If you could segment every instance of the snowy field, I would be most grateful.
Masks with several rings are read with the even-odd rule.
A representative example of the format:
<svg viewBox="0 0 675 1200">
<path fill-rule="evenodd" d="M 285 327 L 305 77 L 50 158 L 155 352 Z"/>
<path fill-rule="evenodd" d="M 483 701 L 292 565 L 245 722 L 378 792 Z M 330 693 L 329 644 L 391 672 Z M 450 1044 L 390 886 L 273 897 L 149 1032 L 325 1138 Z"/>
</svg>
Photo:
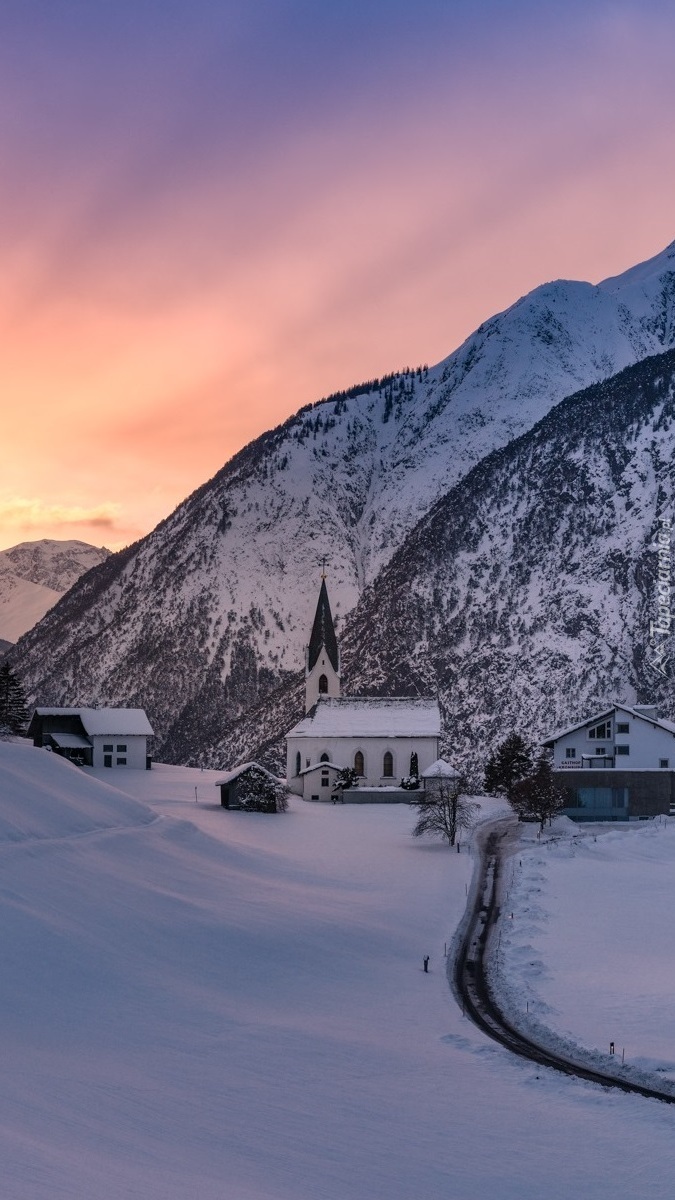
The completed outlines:
<svg viewBox="0 0 675 1200">
<path fill-rule="evenodd" d="M 294 799 L 286 816 L 247 814 L 220 810 L 213 773 L 157 766 L 152 772 L 84 772 L 27 745 L 0 743 L 0 888 L 3 967 L 0 977 L 0 1194 L 4 1200 L 358 1200 L 632 1200 L 672 1198 L 675 1174 L 675 1110 L 655 1102 L 606 1091 L 529 1066 L 487 1040 L 462 1017 L 448 988 L 443 951 L 463 913 L 472 858 L 411 839 L 412 816 L 406 807 L 313 806 Z M 558 894 L 589 888 L 593 863 L 609 877 L 626 869 L 646 914 L 655 878 L 654 908 L 663 900 L 673 835 L 634 828 L 572 852 L 533 850 L 547 863 L 522 869 L 523 905 L 539 872 L 542 912 L 535 945 L 545 965 L 535 984 L 564 1029 L 593 1040 L 593 1025 L 575 1023 L 570 973 L 588 930 L 572 909 L 574 942 Z M 637 955 L 660 968 L 645 993 L 658 1006 L 653 1025 L 666 1023 L 672 946 L 650 914 Z M 604 959 L 601 986 L 636 1001 L 638 962 Z M 637 1056 L 673 1062 L 669 1028 L 630 1045 Z M 613 911 L 597 936 L 624 929 L 632 896 L 625 884 L 614 889 Z M 662 850 L 630 855 L 639 842 Z M 618 852 L 594 860 L 614 838 Z M 431 974 L 422 973 L 423 954 L 431 954 Z"/>
<path fill-rule="evenodd" d="M 523 845 L 509 866 L 509 914 L 502 927 L 498 978 L 521 1027 L 553 1044 L 559 1039 L 585 1048 L 603 1068 L 615 1069 L 624 1057 L 632 1076 L 658 1087 L 660 1080 L 675 1081 L 675 925 L 672 918 L 675 893 L 675 819 L 664 818 L 620 828 L 609 826 L 579 827 L 563 817 L 539 844 L 528 831 L 529 846 Z M 612 1041 L 616 1047 L 613 1060 L 608 1051 Z"/>
</svg>

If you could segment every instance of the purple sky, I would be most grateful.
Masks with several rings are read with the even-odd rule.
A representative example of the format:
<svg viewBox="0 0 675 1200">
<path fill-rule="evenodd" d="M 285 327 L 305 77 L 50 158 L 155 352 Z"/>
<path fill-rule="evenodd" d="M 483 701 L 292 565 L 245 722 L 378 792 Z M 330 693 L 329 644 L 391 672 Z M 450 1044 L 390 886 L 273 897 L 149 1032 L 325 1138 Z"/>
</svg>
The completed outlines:
<svg viewBox="0 0 675 1200">
<path fill-rule="evenodd" d="M 675 11 L 667 3 L 430 2 L 290 3 L 127 0 L 5 0 L 0 11 L 0 150 L 2 154 L 0 322 L 4 432 L 0 508 L 0 546 L 42 536 L 79 537 L 117 547 L 147 531 L 245 442 L 310 400 L 374 375 L 446 356 L 478 323 L 542 281 L 562 276 L 599 280 L 657 252 L 675 238 L 673 153 Z"/>
</svg>

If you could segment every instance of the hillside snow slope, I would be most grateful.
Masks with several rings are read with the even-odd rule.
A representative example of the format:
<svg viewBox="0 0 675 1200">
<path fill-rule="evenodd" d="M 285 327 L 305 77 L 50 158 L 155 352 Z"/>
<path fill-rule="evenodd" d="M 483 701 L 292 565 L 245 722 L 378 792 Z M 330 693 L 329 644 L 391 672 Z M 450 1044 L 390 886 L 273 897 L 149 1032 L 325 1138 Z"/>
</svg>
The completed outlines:
<svg viewBox="0 0 675 1200">
<path fill-rule="evenodd" d="M 63 541 L 44 539 L 39 541 L 22 543 L 0 552 L 0 639 L 15 643 L 21 635 L 34 626 L 74 583 L 88 570 L 109 556 L 110 551 L 78 541 Z"/>
</svg>

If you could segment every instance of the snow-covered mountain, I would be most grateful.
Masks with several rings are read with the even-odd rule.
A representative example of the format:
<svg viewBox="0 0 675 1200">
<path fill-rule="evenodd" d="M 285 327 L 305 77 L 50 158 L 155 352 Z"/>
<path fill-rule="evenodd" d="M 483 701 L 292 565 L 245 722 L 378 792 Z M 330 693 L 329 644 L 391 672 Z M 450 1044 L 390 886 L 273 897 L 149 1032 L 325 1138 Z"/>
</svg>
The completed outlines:
<svg viewBox="0 0 675 1200">
<path fill-rule="evenodd" d="M 39 621 L 83 573 L 109 556 L 110 551 L 75 540 L 64 541 L 43 539 L 38 541 L 21 543 L 0 553 L 0 639 L 12 643 Z"/>
<path fill-rule="evenodd" d="M 348 693 L 439 695 L 444 715 L 444 752 L 480 785 L 484 763 L 495 744 L 515 728 L 535 743 L 553 730 L 616 699 L 659 704 L 663 714 L 675 717 L 675 642 L 659 637 L 666 650 L 665 675 L 650 663 L 650 621 L 657 618 L 658 535 L 661 517 L 671 521 L 675 544 L 675 350 L 648 359 L 562 402 L 530 432 L 489 456 L 448 492 L 418 524 L 364 595 L 346 623 L 341 640 L 343 688 Z M 299 675 L 209 746 L 206 761 L 232 760 L 260 752 L 273 765 L 288 727 L 303 709 L 304 679 Z"/>
<path fill-rule="evenodd" d="M 424 514 L 485 456 L 530 428 L 565 396 L 675 343 L 675 243 L 653 260 L 599 286 L 562 281 L 542 286 L 479 328 L 454 354 L 434 368 L 403 372 L 302 409 L 283 425 L 251 443 L 144 540 L 96 568 L 22 642 L 12 658 L 32 696 L 51 702 L 140 704 L 146 707 L 160 736 L 159 753 L 181 760 L 195 757 L 299 668 L 318 587 L 319 563 L 326 556 L 334 612 L 342 619 Z M 598 424 L 597 437 L 602 439 L 607 421 Z"/>
</svg>

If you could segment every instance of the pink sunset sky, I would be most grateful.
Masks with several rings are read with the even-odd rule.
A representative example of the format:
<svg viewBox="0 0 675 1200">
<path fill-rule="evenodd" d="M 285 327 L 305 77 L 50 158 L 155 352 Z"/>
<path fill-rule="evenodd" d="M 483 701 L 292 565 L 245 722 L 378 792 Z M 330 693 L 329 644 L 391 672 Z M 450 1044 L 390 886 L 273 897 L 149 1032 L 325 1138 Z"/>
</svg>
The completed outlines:
<svg viewBox="0 0 675 1200">
<path fill-rule="evenodd" d="M 41 537 L 78 538 L 117 549 L 146 533 L 245 443 L 312 400 L 376 375 L 444 358 L 482 321 L 545 280 L 562 277 L 598 281 L 657 253 L 674 239 L 675 10 L 668 3 L 418 1 L 184 0 L 5 0 L 0 18 L 0 138 L 4 185 L 0 194 L 3 475 L 0 479 L 0 548 Z"/>
</svg>

